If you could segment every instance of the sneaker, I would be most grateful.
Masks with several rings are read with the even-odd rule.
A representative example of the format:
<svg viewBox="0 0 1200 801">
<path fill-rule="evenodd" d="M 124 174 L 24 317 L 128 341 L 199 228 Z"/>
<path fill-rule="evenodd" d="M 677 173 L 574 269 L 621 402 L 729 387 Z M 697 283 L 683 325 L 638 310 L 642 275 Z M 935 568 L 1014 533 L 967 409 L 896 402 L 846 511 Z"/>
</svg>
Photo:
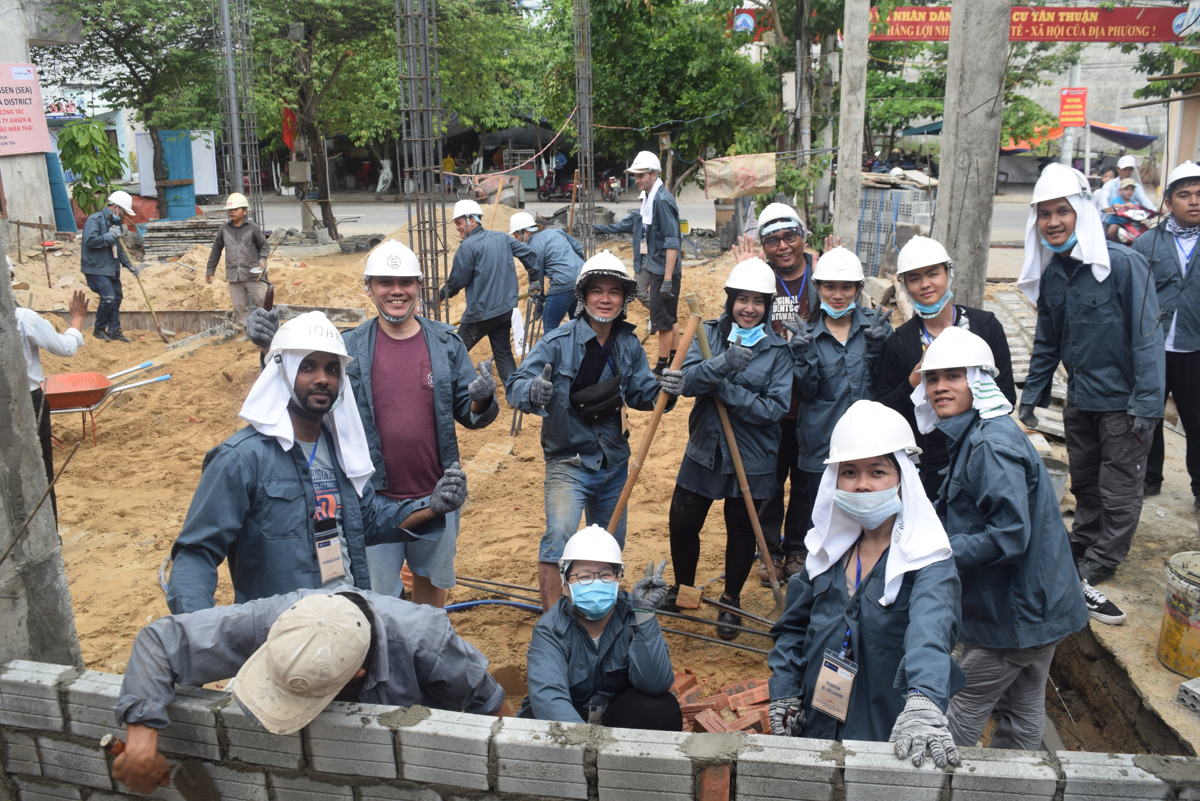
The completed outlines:
<svg viewBox="0 0 1200 801">
<path fill-rule="evenodd" d="M 107 332 L 99 330 L 93 330 L 93 338 L 100 340 L 109 340 L 110 338 Z"/>
<path fill-rule="evenodd" d="M 763 561 L 759 558 L 757 563 L 758 565 L 758 578 L 760 586 L 764 588 L 770 588 L 771 584 L 769 574 Z M 779 581 L 781 585 L 785 580 L 783 572 L 783 559 L 778 557 L 773 557 L 772 562 L 778 582 Z"/>
<path fill-rule="evenodd" d="M 1146 480 L 1144 486 L 1143 497 L 1151 497 L 1161 495 L 1162 483 L 1160 482 L 1153 482 Z"/>
<path fill-rule="evenodd" d="M 120 330 L 115 332 L 109 332 L 107 338 L 113 341 L 119 341 L 127 343 L 133 342 L 129 338 L 124 335 Z"/>
<path fill-rule="evenodd" d="M 1109 579 L 1115 572 L 1114 568 L 1107 567 L 1087 557 L 1082 557 L 1076 564 L 1080 578 L 1094 587 Z"/>
<path fill-rule="evenodd" d="M 1110 625 L 1120 625 L 1126 620 L 1126 614 L 1101 592 L 1090 585 L 1087 580 L 1082 580 L 1081 585 L 1084 597 L 1090 616 L 1100 622 Z"/>
</svg>

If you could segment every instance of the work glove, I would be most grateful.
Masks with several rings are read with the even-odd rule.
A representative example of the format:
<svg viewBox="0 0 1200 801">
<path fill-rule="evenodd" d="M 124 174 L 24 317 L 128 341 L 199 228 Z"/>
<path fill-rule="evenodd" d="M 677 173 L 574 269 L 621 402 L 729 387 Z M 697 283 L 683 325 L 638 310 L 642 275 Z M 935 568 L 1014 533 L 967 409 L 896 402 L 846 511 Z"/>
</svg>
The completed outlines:
<svg viewBox="0 0 1200 801">
<path fill-rule="evenodd" d="M 1131 432 L 1140 439 L 1147 434 L 1152 434 L 1160 418 L 1132 415 L 1132 419 Z"/>
<path fill-rule="evenodd" d="M 437 482 L 431 495 L 429 507 L 432 512 L 437 515 L 444 515 L 460 508 L 465 501 L 467 494 L 466 473 L 462 470 L 459 462 L 455 461 L 444 472 L 442 476 Z"/>
<path fill-rule="evenodd" d="M 547 363 L 541 374 L 533 378 L 529 386 L 529 401 L 536 408 L 543 409 L 548 406 L 553 396 L 554 387 L 550 379 L 553 371 L 553 365 Z"/>
<path fill-rule="evenodd" d="M 779 320 L 781 327 L 791 335 L 788 342 L 789 348 L 794 356 L 798 355 L 812 343 L 813 337 L 810 331 L 797 320 L 789 319 Z"/>
<path fill-rule="evenodd" d="M 529 287 L 529 296 L 536 300 L 541 300 L 544 296 L 544 292 L 541 284 L 531 283 Z"/>
<path fill-rule="evenodd" d="M 684 381 L 682 371 L 668 368 L 664 368 L 659 377 L 660 388 L 669 395 L 678 396 L 682 393 Z"/>
<path fill-rule="evenodd" d="M 672 279 L 665 279 L 662 283 L 659 290 L 660 297 L 664 299 L 669 299 L 674 297 L 675 291 Z"/>
<path fill-rule="evenodd" d="M 144 263 L 139 263 L 135 264 L 131 264 L 128 268 L 132 274 L 136 277 L 140 277 L 140 274 L 143 272 L 147 265 Z"/>
<path fill-rule="evenodd" d="M 257 307 L 250 311 L 245 324 L 247 336 L 253 343 L 261 348 L 269 348 L 272 340 L 279 326 L 279 312 L 273 309 L 267 310 Z"/>
<path fill-rule="evenodd" d="M 732 344 L 721 354 L 713 358 L 712 365 L 716 371 L 722 375 L 740 372 L 749 365 L 753 357 L 753 352 L 748 348 L 741 345 L 740 336 L 736 342 Z"/>
<path fill-rule="evenodd" d="M 644 576 L 635 583 L 630 592 L 630 601 L 635 611 L 635 622 L 642 623 L 654 617 L 654 611 L 662 602 L 668 591 L 668 586 L 663 576 L 666 564 L 665 559 L 656 564 L 652 561 L 646 566 Z"/>
<path fill-rule="evenodd" d="M 803 728 L 805 717 L 802 700 L 798 697 L 785 697 L 769 701 L 769 712 L 770 734 L 778 736 L 788 736 L 795 737 L 799 736 Z"/>
<path fill-rule="evenodd" d="M 472 402 L 482 402 L 491 400 L 494 396 L 496 385 L 491 372 L 492 360 L 484 360 L 476 366 L 477 376 L 467 386 L 469 397 Z"/>
<path fill-rule="evenodd" d="M 1022 424 L 1031 429 L 1036 429 L 1039 422 L 1035 412 L 1035 406 L 1032 404 L 1021 404 L 1018 413 L 1018 418 Z"/>
<path fill-rule="evenodd" d="M 927 750 L 932 757 L 935 765 L 943 769 L 947 764 L 958 765 L 960 761 L 958 752 L 947 726 L 947 718 L 930 698 L 920 693 L 912 693 L 907 696 L 906 704 L 895 721 L 889 740 L 893 746 L 896 757 L 900 759 L 910 758 L 914 767 L 921 767 Z"/>
<path fill-rule="evenodd" d="M 438 291 L 438 295 L 439 301 L 444 301 L 448 299 L 451 295 L 448 285 L 442 285 Z"/>
<path fill-rule="evenodd" d="M 108 236 L 113 241 L 119 240 L 122 235 L 122 225 L 111 225 L 108 232 Z"/>
<path fill-rule="evenodd" d="M 867 352 L 871 355 L 878 355 L 882 350 L 884 343 L 893 331 L 884 308 L 881 308 L 877 313 L 874 321 L 864 332 L 867 342 Z"/>
</svg>

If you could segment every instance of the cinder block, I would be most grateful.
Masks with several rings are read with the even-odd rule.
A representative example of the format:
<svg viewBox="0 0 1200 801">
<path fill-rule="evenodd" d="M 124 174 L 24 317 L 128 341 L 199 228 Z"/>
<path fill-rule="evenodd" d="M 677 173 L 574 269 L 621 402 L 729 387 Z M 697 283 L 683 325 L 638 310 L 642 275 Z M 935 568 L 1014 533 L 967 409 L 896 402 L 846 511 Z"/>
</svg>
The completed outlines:
<svg viewBox="0 0 1200 801">
<path fill-rule="evenodd" d="M 207 764 L 204 766 L 212 778 L 222 801 L 268 801 L 266 786 L 266 775 L 260 771 L 241 771 L 217 765 Z"/>
<path fill-rule="evenodd" d="M 784 797 L 798 801 L 828 801 L 833 798 L 834 788 L 840 769 L 840 763 L 834 756 L 835 744 L 831 741 L 796 738 L 784 738 L 765 735 L 749 735 L 739 754 L 737 765 L 737 796 L 740 801 L 749 801 L 758 797 Z"/>
<path fill-rule="evenodd" d="M 691 801 L 693 795 L 692 764 L 690 757 L 680 749 L 688 734 L 668 732 L 650 732 L 626 729 L 609 729 L 611 739 L 601 744 L 597 753 L 599 801 Z"/>
<path fill-rule="evenodd" d="M 952 794 L 957 798 L 960 792 L 980 793 L 985 792 L 1005 794 L 1022 797 L 1028 801 L 1050 801 L 1056 792 L 1058 776 L 1055 768 L 1045 762 L 1045 758 L 1040 753 L 999 749 L 965 748 L 960 750 L 961 763 L 951 776 Z"/>
<path fill-rule="evenodd" d="M 953 790 L 952 797 L 954 801 L 1023 801 L 1027 797 L 1017 794 L 1010 794 L 995 790 Z"/>
<path fill-rule="evenodd" d="M 73 743 L 40 736 L 37 741 L 41 762 L 43 776 L 110 791 L 113 787 L 105 756 L 98 744 L 94 746 L 81 746 Z"/>
<path fill-rule="evenodd" d="M 555 798 L 587 798 L 587 782 L 583 767 L 585 747 L 583 741 L 590 730 L 583 724 L 574 725 L 507 717 L 493 739 L 498 760 L 497 791 L 547 796 Z M 578 737 L 564 736 L 564 730 L 577 733 Z"/>
<path fill-rule="evenodd" d="M 408 788 L 391 785 L 362 786 L 359 791 L 361 801 L 443 801 L 442 796 L 431 788 L 419 787 Z"/>
<path fill-rule="evenodd" d="M 488 753 L 493 727 L 499 725 L 499 719 L 469 714 L 431 710 L 428 716 L 416 723 L 397 727 L 403 778 L 410 781 L 425 782 L 479 790 L 488 790 Z"/>
<path fill-rule="evenodd" d="M 488 771 L 488 760 L 486 756 L 461 754 L 451 751 L 420 748 L 413 746 L 406 746 L 402 748 L 403 770 L 403 778 L 412 781 L 446 785 L 468 789 L 485 790 L 489 788 Z"/>
<path fill-rule="evenodd" d="M 347 785 L 340 785 L 318 781 L 304 777 L 291 777 L 272 775 L 271 782 L 275 798 L 279 801 L 325 801 L 329 799 L 344 799 L 348 801 L 353 798 L 353 789 Z"/>
<path fill-rule="evenodd" d="M 64 729 L 64 716 L 59 702 L 57 686 L 60 680 L 74 676 L 79 670 L 68 666 L 51 665 L 23 660 L 14 660 L 5 664 L 0 671 L 0 725 L 60 731 Z"/>
<path fill-rule="evenodd" d="M 378 713 L 389 711 L 391 707 L 360 704 L 335 703 L 307 726 L 303 732 L 308 741 L 310 763 L 313 769 L 323 772 L 384 778 L 397 778 L 396 750 L 393 731 L 379 724 L 377 718 Z"/>
<path fill-rule="evenodd" d="M 890 744 L 860 741 L 845 741 L 844 774 L 846 801 L 896 801 L 896 787 L 905 787 L 905 801 L 938 801 L 942 791 L 948 784 L 949 778 L 945 771 L 934 766 L 931 759 L 927 758 L 921 768 L 914 767 L 909 760 L 897 759 Z"/>
<path fill-rule="evenodd" d="M 207 761 L 218 761 L 220 757 L 220 747 L 217 734 L 215 709 L 231 704 L 236 704 L 228 693 L 202 689 L 202 688 L 177 688 L 174 701 L 166 708 L 172 725 L 160 732 L 159 747 L 162 752 L 181 755 Z"/>
<path fill-rule="evenodd" d="M 120 695 L 121 677 L 116 675 L 87 670 L 65 685 L 66 702 L 70 733 L 96 740 L 109 733 L 119 731 L 114 717 L 113 708 Z"/>
<path fill-rule="evenodd" d="M 268 732 L 234 700 L 217 710 L 218 717 L 224 728 L 228 745 L 226 758 L 254 765 L 299 769 L 303 763 L 303 748 L 300 734 L 278 735 Z"/>
<path fill-rule="evenodd" d="M 1099 798 L 1144 799 L 1165 799 L 1171 796 L 1172 788 L 1166 783 L 1135 765 L 1133 755 L 1059 751 L 1057 754 L 1065 780 L 1064 801 L 1080 801 Z"/>
<path fill-rule="evenodd" d="M 41 775 L 40 761 L 33 736 L 16 730 L 4 731 L 5 755 L 5 772 L 10 773 L 37 776 Z"/>
<path fill-rule="evenodd" d="M 12 777 L 18 789 L 20 801 L 81 801 L 81 791 L 79 787 L 52 782 L 47 782 L 21 777 Z"/>
</svg>

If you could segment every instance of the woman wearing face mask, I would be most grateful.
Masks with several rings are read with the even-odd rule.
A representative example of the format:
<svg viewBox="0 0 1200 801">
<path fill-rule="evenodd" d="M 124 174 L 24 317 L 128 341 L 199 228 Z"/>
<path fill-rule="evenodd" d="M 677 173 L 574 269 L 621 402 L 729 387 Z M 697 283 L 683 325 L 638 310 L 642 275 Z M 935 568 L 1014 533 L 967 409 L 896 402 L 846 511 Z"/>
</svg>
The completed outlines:
<svg viewBox="0 0 1200 801">
<path fill-rule="evenodd" d="M 919 452 L 908 424 L 897 412 L 865 399 L 852 405 L 833 429 L 829 456 L 813 512 L 814 524 L 807 537 L 807 568 L 789 582 L 787 609 L 772 630 L 777 642 L 770 656 L 770 719 L 772 734 L 842 740 L 891 741 L 897 757 L 921 765 L 927 751 L 939 768 L 959 761 L 944 715 L 950 696 L 961 686 L 962 676 L 950 657 L 960 620 L 960 586 L 947 535 L 922 489 L 911 455 Z"/>
<path fill-rule="evenodd" d="M 724 286 L 727 296 L 724 313 L 718 319 L 705 322 L 703 331 L 713 356 L 703 360 L 698 344 L 693 343 L 683 368 L 683 395 L 697 398 L 689 418 L 689 440 L 679 471 L 669 511 L 670 543 L 675 582 L 664 603 L 672 609 L 679 584 L 694 585 L 700 550 L 700 532 L 714 500 L 723 499 L 726 530 L 725 590 L 720 599 L 727 604 L 740 607 L 740 595 L 753 563 L 756 546 L 752 526 L 740 490 L 716 406 L 717 399 L 727 407 L 752 496 L 759 507 L 776 492 L 776 459 L 780 439 L 778 422 L 789 408 L 793 370 L 785 342 L 769 326 L 775 282 L 774 272 L 762 259 L 748 258 L 735 265 Z M 736 639 L 741 617 L 723 609 L 718 615 L 717 633 L 724 640 Z"/>
<path fill-rule="evenodd" d="M 807 499 L 804 518 L 809 519 L 829 450 L 829 435 L 835 423 L 854 402 L 871 397 L 875 367 L 884 342 L 893 331 L 886 317 L 875 310 L 862 308 L 857 301 L 865 279 L 861 262 L 854 253 L 842 247 L 834 247 L 818 260 L 813 276 L 820 301 L 819 307 L 811 312 L 807 326 L 797 329 L 789 344 L 795 360 L 795 388 L 798 395 L 800 413 L 797 420 L 797 464 L 806 479 Z"/>
<path fill-rule="evenodd" d="M 621 727 L 676 731 L 683 727 L 678 703 L 670 691 L 674 676 L 667 647 L 653 610 L 662 600 L 668 590 L 662 576 L 666 562 L 649 566 L 628 595 L 618 589 L 623 570 L 621 549 L 614 537 L 598 525 L 591 525 L 573 535 L 566 543 L 559 563 L 563 586 L 563 596 L 536 623 L 528 651 L 528 696 L 524 699 L 519 716 L 566 722 L 586 722 Z"/>
<path fill-rule="evenodd" d="M 984 339 L 994 354 L 997 371 L 995 382 L 1009 403 L 1015 405 L 1016 395 L 1008 343 L 1003 326 L 990 311 L 953 304 L 953 265 L 945 248 L 937 240 L 915 235 L 899 251 L 897 263 L 898 278 L 912 301 L 915 313 L 913 317 L 898 327 L 884 344 L 876 377 L 874 399 L 900 412 L 916 431 L 917 425 L 910 395 L 921 382 L 920 365 L 926 349 L 943 330 L 952 327 L 962 328 Z M 917 443 L 922 449 L 920 474 L 930 500 L 936 499 L 943 477 L 942 472 L 949 460 L 945 435 L 936 429 L 926 434 L 917 434 Z"/>
</svg>

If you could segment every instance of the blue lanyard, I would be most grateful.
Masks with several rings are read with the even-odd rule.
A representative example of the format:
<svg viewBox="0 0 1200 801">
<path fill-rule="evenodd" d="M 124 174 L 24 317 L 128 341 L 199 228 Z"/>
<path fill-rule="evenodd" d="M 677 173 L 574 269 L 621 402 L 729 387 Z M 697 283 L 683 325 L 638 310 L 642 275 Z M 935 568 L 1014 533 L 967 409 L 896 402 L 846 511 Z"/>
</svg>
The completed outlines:
<svg viewBox="0 0 1200 801">
<path fill-rule="evenodd" d="M 793 300 L 798 297 L 804 297 L 809 275 L 806 265 L 804 271 L 802 281 L 798 293 L 794 295 L 788 288 L 786 282 L 777 275 L 777 280 L 787 296 Z"/>
<path fill-rule="evenodd" d="M 320 430 L 318 433 L 316 440 L 314 441 L 313 448 L 308 458 L 307 462 L 307 466 L 311 469 L 313 463 L 319 446 Z"/>
<path fill-rule="evenodd" d="M 920 337 L 922 341 L 922 350 L 925 351 L 935 338 L 929 333 L 923 320 L 920 322 Z M 951 327 L 957 326 L 959 314 L 955 307 Z"/>
<path fill-rule="evenodd" d="M 855 560 L 856 564 L 855 579 L 855 598 L 858 595 L 861 584 L 862 565 L 858 546 L 856 544 L 855 551 Z M 847 626 L 843 641 L 840 655 L 843 659 L 847 658 L 850 653 L 851 627 Z"/>
</svg>

